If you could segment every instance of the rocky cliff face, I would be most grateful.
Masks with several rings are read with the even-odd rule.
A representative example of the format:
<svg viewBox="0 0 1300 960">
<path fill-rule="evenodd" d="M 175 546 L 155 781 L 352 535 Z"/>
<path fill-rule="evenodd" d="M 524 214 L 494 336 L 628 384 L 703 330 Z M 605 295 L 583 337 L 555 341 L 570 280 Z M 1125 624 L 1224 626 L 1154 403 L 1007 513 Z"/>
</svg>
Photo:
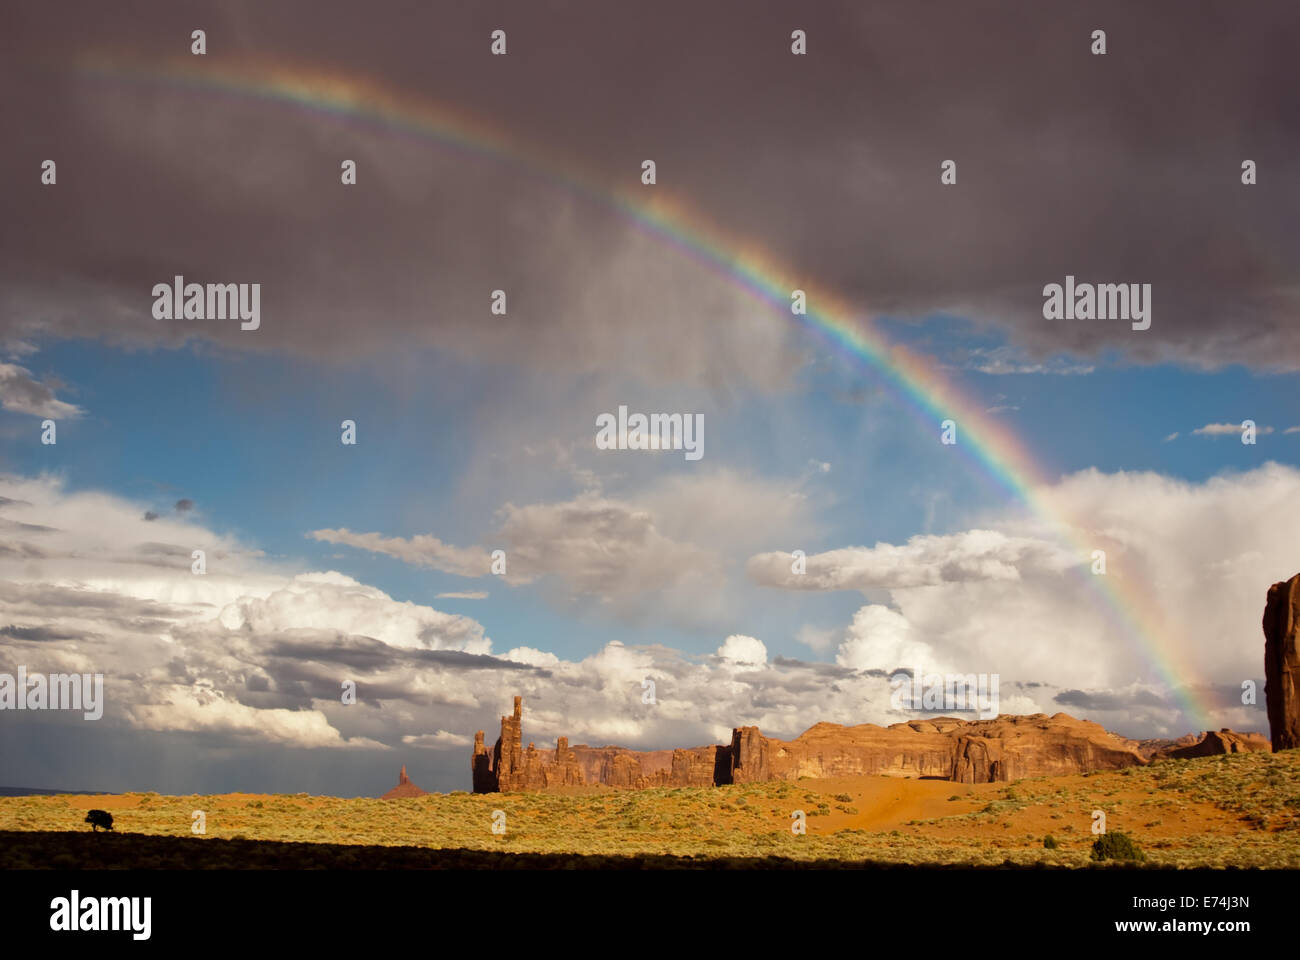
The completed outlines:
<svg viewBox="0 0 1300 960">
<path fill-rule="evenodd" d="M 791 742 L 765 737 L 754 727 L 740 728 L 732 735 L 733 782 L 870 775 L 912 776 L 970 783 L 1014 780 L 1023 777 L 1052 776 L 1137 765 L 1145 762 L 1133 742 L 1109 733 L 1096 724 L 1059 713 L 1055 715 L 1006 716 L 991 720 L 969 722 L 947 717 L 896 724 L 886 727 L 869 724 L 847 727 L 821 722 Z"/>
<path fill-rule="evenodd" d="M 562 736 L 553 750 L 520 747 L 522 728 L 521 700 L 516 696 L 514 715 L 502 718 L 502 733 L 490 755 L 484 744 L 482 730 L 476 736 L 472 761 L 475 792 L 546 789 L 551 787 L 599 784 L 619 788 L 698 786 L 767 781 L 873 775 L 909 776 L 967 783 L 1009 781 L 1025 777 L 1056 776 L 1142 765 L 1153 759 L 1268 749 L 1268 741 L 1257 734 L 1239 734 L 1226 730 L 1166 741 L 1133 741 L 1114 735 L 1097 724 L 1063 714 L 1016 716 L 969 722 L 949 717 L 911 721 L 884 727 L 868 724 L 849 727 L 821 722 L 790 742 L 766 737 L 754 726 L 735 728 L 730 744 L 670 750 L 636 751 L 618 747 L 570 746 Z"/>
<path fill-rule="evenodd" d="M 1138 743 L 1139 751 L 1150 760 L 1165 759 L 1188 759 L 1198 757 L 1232 753 L 1255 752 L 1267 752 L 1270 748 L 1269 740 L 1256 732 L 1239 733 L 1226 728 L 1219 731 L 1212 731 L 1189 735 L 1175 740 L 1145 740 Z"/>
<path fill-rule="evenodd" d="M 1276 583 L 1269 589 L 1262 623 L 1265 636 L 1265 694 L 1273 751 L 1300 747 L 1300 611 L 1300 573 L 1287 581 Z"/>
<path fill-rule="evenodd" d="M 488 753 L 484 743 L 484 731 L 480 730 L 476 732 L 471 764 L 472 768 L 472 789 L 474 793 L 496 792 L 498 788 L 498 779 L 492 765 L 492 755 Z"/>
<path fill-rule="evenodd" d="M 587 779 L 577 752 L 569 748 L 567 738 L 559 737 L 555 750 L 539 749 L 531 741 L 525 750 L 522 746 L 522 697 L 515 696 L 513 715 L 501 717 L 501 733 L 490 755 L 485 747 L 483 731 L 477 731 L 471 761 L 474 793 L 506 791 L 540 790 L 555 787 L 583 785 Z M 587 749 L 579 746 L 578 751 Z"/>
</svg>

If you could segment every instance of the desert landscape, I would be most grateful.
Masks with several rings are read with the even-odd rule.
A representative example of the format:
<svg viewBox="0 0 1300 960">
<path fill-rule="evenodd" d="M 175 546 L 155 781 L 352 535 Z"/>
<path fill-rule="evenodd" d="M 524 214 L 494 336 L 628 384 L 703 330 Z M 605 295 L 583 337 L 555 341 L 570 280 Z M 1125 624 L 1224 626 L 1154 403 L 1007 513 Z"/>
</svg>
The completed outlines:
<svg viewBox="0 0 1300 960">
<path fill-rule="evenodd" d="M 156 793 L 0 797 L 0 869 L 362 868 L 643 867 L 826 867 L 913 866 L 1081 868 L 1116 862 L 1158 868 L 1300 868 L 1300 573 L 1268 589 L 1262 621 L 1270 738 L 1226 729 L 1166 740 L 1130 740 L 1063 713 L 968 721 L 944 716 L 884 726 L 819 723 L 792 741 L 770 740 L 753 727 L 735 728 L 731 744 L 645 752 L 570 744 L 561 736 L 551 751 L 523 745 L 523 697 L 517 696 L 491 752 L 478 730 L 470 759 L 474 792 L 427 793 L 401 767 L 397 785 L 377 799 L 253 794 L 162 796 Z M 87 822 L 112 819 L 111 835 L 85 837 Z"/>
<path fill-rule="evenodd" d="M 1092 858 L 1094 810 L 1105 812 L 1107 830 L 1132 837 L 1151 868 L 1300 868 L 1300 750 L 1168 759 L 1112 771 L 1000 783 L 956 784 L 942 780 L 872 776 L 636 790 L 591 786 L 491 795 L 452 793 L 389 800 L 246 794 L 176 797 L 147 794 L 0 798 L 0 868 L 313 868 L 568 866 L 734 867 L 899 865 L 1082 868 L 1104 864 Z M 92 835 L 82 820 L 91 808 L 109 809 L 115 820 L 115 834 Z M 192 810 L 206 811 L 206 836 L 191 835 Z M 791 832 L 791 812 L 806 813 L 806 836 Z M 494 812 L 505 812 L 505 833 L 492 834 Z"/>
<path fill-rule="evenodd" d="M 1021 950 L 1135 937 L 1177 954 L 1184 938 L 1286 935 L 1300 849 L 1300 243 L 1300 87 L 1288 82 L 1300 43 L 1300 5 L 1267 0 L 891 3 L 777 0 L 496 2 L 59 0 L 5 4 L 0 33 L 0 849 L 0 928 L 14 957 L 55 956 L 138 942 L 295 953 L 517 942 L 537 927 L 609 952 L 642 945 L 774 952 L 779 932 L 915 953 L 970 941 Z"/>
</svg>

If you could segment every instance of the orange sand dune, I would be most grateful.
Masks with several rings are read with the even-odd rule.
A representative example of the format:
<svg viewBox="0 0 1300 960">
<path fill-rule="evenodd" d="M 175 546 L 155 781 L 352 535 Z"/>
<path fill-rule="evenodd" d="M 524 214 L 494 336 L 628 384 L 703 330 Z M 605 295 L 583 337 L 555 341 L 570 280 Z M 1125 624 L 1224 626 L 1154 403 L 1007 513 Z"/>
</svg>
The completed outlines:
<svg viewBox="0 0 1300 960">
<path fill-rule="evenodd" d="M 964 814 L 983 808 L 1006 784 L 963 785 L 941 780 L 873 776 L 835 778 L 800 781 L 791 784 L 795 789 L 831 805 L 829 814 L 807 818 L 808 833 L 826 834 L 845 829 L 854 829 L 876 832 L 895 829 L 912 820 L 927 820 Z M 806 812 L 816 808 L 816 802 L 802 804 Z M 844 813 L 839 807 L 855 808 L 858 813 Z M 852 800 L 842 801 L 834 799 L 839 795 L 849 795 Z M 788 824 L 788 815 L 773 819 Z M 960 801 L 949 801 L 954 794 L 962 796 Z"/>
<path fill-rule="evenodd" d="M 109 810 L 118 809 L 128 809 L 138 807 L 141 797 L 138 793 L 126 795 L 62 795 L 70 807 L 84 810 L 97 809 Z"/>
<path fill-rule="evenodd" d="M 1039 837 L 1052 832 L 1062 839 L 1067 826 L 1076 838 L 1092 839 L 1090 831 L 1092 809 L 1106 807 L 1110 829 L 1138 830 L 1150 839 L 1176 839 L 1194 835 L 1249 833 L 1254 828 L 1240 816 L 1210 803 L 1181 800 L 1176 808 L 1152 809 L 1149 783 L 1112 774 L 1103 777 L 1078 775 L 1017 782 L 967 785 L 938 780 L 883 777 L 855 777 L 799 781 L 793 785 L 806 813 L 817 807 L 818 802 L 830 804 L 830 812 L 806 819 L 809 834 L 829 834 L 850 828 L 872 832 L 899 830 L 904 833 L 935 838 L 994 839 L 1027 834 Z M 983 811 L 991 802 L 1003 799 L 1009 787 L 1026 803 L 974 823 L 961 815 Z M 788 814 L 769 814 L 768 821 L 788 825 Z M 1061 791 L 1078 794 L 1074 800 L 1060 800 Z M 842 808 L 856 809 L 858 813 L 846 813 Z"/>
</svg>

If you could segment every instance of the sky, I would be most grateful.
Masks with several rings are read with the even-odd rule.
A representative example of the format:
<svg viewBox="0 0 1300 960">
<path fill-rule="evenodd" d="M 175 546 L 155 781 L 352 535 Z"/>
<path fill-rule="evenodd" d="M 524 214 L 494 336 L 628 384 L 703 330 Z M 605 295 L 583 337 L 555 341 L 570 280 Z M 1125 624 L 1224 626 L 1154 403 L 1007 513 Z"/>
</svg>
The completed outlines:
<svg viewBox="0 0 1300 960">
<path fill-rule="evenodd" d="M 1280 3 L 1097 5 L 1047 15 L 1022 4 L 715 4 L 67 3 L 18 6 L 0 51 L 0 673 L 102 673 L 107 703 L 97 721 L 63 711 L 0 711 L 0 785 L 113 791 L 383 793 L 402 766 L 425 789 L 468 789 L 470 745 L 523 695 L 525 740 L 657 748 L 724 742 L 742 724 L 788 739 L 817 722 L 892 724 L 918 715 L 891 706 L 888 678 L 899 670 L 1000 675 L 1002 713 L 1071 713 L 1130 737 L 1170 737 L 1217 727 L 1264 731 L 1261 618 L 1267 586 L 1300 570 L 1300 310 L 1298 94 L 1287 80 L 1300 18 Z M 600 449 L 597 418 L 622 408 L 701 419 L 701 457 L 674 450 Z M 260 284 L 260 320 L 158 316 L 153 288 L 180 275 L 188 282 Z M 1148 330 L 1123 317 L 1047 319 L 1044 286 L 1078 282 L 1151 285 Z M 793 290 L 806 291 L 811 318 L 791 311 Z"/>
</svg>

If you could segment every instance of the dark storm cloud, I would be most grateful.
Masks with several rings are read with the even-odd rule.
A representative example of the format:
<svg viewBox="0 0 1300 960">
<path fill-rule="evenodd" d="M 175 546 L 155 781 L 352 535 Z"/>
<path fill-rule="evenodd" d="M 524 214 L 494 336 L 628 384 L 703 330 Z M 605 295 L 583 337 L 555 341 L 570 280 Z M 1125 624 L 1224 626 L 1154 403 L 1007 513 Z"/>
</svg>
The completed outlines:
<svg viewBox="0 0 1300 960">
<path fill-rule="evenodd" d="M 106 563 L 117 563 L 155 567 L 163 569 L 174 569 L 180 566 L 188 568 L 192 557 L 192 547 L 153 541 L 144 541 L 119 551 L 101 553 L 98 558 Z M 48 559 L 73 559 L 86 557 L 86 550 L 74 546 L 66 546 L 60 549 L 44 549 L 26 542 L 8 544 L 0 543 L 0 556 Z M 0 534 L 7 531 L 16 534 L 38 534 L 60 532 L 57 528 L 30 524 L 22 524 L 0 519 Z M 211 550 L 208 556 L 216 561 L 231 556 L 227 551 Z M 140 519 L 150 522 L 158 520 L 160 515 L 148 510 Z"/>
<path fill-rule="evenodd" d="M 140 618 L 139 623 L 156 623 L 155 618 L 178 619 L 191 615 L 192 611 L 186 607 L 167 604 L 114 592 L 75 588 L 42 583 L 27 584 L 0 580 L 0 602 L 8 604 L 10 613 L 32 616 L 52 617 L 60 615 L 87 616 L 92 612 L 100 622 L 121 622 L 121 618 Z"/>
<path fill-rule="evenodd" d="M 87 635 L 83 633 L 76 633 L 43 626 L 31 626 L 27 627 L 14 625 L 0 626 L 0 637 L 36 642 L 44 642 L 87 639 Z"/>
<path fill-rule="evenodd" d="M 239 632 L 237 666 L 227 659 L 233 641 L 225 632 L 193 629 L 182 632 L 189 662 L 171 661 L 167 672 L 177 681 L 191 683 L 196 671 L 217 682 L 217 686 L 245 704 L 260 709 L 281 708 L 310 709 L 313 700 L 339 701 L 342 680 L 356 681 L 358 702 L 374 705 L 394 700 L 426 706 L 441 699 L 431 693 L 430 681 L 476 671 L 499 671 L 545 681 L 552 676 L 549 670 L 496 657 L 449 650 L 423 650 L 393 646 L 370 637 L 304 628 L 276 633 Z"/>
<path fill-rule="evenodd" d="M 0 120 L 9 145 L 0 161 L 0 334 L 58 334 L 171 343 L 196 334 L 247 349 L 277 348 L 344 358 L 419 344 L 515 362 L 661 378 L 779 383 L 797 363 L 788 325 L 599 206 L 538 174 L 536 165 L 497 162 L 272 102 L 140 79 L 89 77 L 72 69 L 82 48 L 128 48 L 145 73 L 187 52 L 196 24 L 209 31 L 205 68 L 240 71 L 247 57 L 356 76 L 453 106 L 596 187 L 669 191 L 731 234 L 755 240 L 789 265 L 794 280 L 840 290 L 864 310 L 912 316 L 947 309 L 1004 329 L 1027 356 L 1117 348 L 1131 359 L 1300 368 L 1295 217 L 1300 199 L 1300 94 L 1290 79 L 1300 25 L 1294 6 L 1278 3 L 1028 5 L 1019 2 L 900 5 L 747 3 L 565 4 L 563 17 L 542 5 L 234 4 L 31 4 L 11 12 L 0 50 Z M 178 273 L 195 282 L 262 282 L 262 329 L 243 333 L 230 321 L 155 321 L 150 288 Z M 1152 329 L 1136 334 L 1125 321 L 1044 321 L 1041 289 L 1071 273 L 1082 281 L 1152 283 Z M 500 25 L 510 36 L 507 57 L 488 56 L 488 33 Z M 490 316 L 487 297 L 497 287 L 509 292 L 508 316 Z M 639 188 L 640 162 L 656 159 L 660 186 Z M 339 185 L 340 159 L 358 160 L 358 186 Z M 40 161 L 59 160 L 58 186 L 39 185 Z M 789 54 L 792 28 L 808 31 L 808 56 Z M 1258 162 L 1259 185 L 1240 184 L 1241 160 Z M 1108 55 L 1091 56 L 1089 34 L 1107 30 Z M 958 185 L 940 186 L 939 164 L 956 160 Z"/>
<path fill-rule="evenodd" d="M 56 528 L 44 525 L 24 523 L 0 518 L 0 533 L 10 533 L 15 534 L 22 533 L 35 534 L 56 532 Z"/>
<path fill-rule="evenodd" d="M 166 619 L 161 615 L 152 617 L 143 616 L 131 617 L 98 617 L 97 622 L 108 628 L 121 630 L 130 633 L 144 635 L 159 635 L 165 633 L 174 626 L 174 620 Z M 201 603 L 195 603 L 194 608 L 202 608 L 209 605 Z M 174 608 L 167 613 L 175 612 Z"/>
<path fill-rule="evenodd" d="M 155 542 L 145 542 L 136 545 L 133 551 L 132 558 L 145 562 L 153 558 L 183 558 L 188 561 L 191 556 L 191 549 L 180 545 Z"/>
<path fill-rule="evenodd" d="M 1213 683 L 1200 684 L 1187 688 L 1187 692 L 1193 699 L 1217 710 L 1228 711 L 1240 711 L 1247 715 L 1257 713 L 1264 716 L 1266 709 L 1266 702 L 1262 694 L 1267 679 L 1261 676 L 1248 678 L 1255 685 L 1256 701 L 1252 704 L 1243 703 L 1243 689 L 1241 682 Z M 1262 718 L 1262 722 L 1266 724 L 1267 720 Z"/>
<path fill-rule="evenodd" d="M 269 657 L 332 662 L 361 669 L 377 669 L 405 665 L 415 667 L 434 667 L 453 671 L 476 670 L 517 670 L 547 676 L 549 672 L 536 667 L 488 655 L 481 655 L 452 650 L 421 650 L 392 646 L 374 638 L 359 636 L 328 635 L 320 637 L 268 639 L 267 652 Z"/>
<path fill-rule="evenodd" d="M 1145 688 L 1118 693 L 1112 692 L 1087 692 L 1079 690 L 1066 690 L 1054 696 L 1054 701 L 1062 706 L 1094 711 L 1120 711 L 1137 707 L 1145 707 L 1168 708 L 1169 702 Z"/>
<path fill-rule="evenodd" d="M 820 678 L 844 678 L 858 675 L 885 678 L 891 675 L 889 672 L 875 669 L 860 671 L 832 663 L 808 661 L 776 655 L 772 661 L 773 666 L 780 668 L 797 669 L 806 670 Z"/>
<path fill-rule="evenodd" d="M 118 552 L 104 555 L 100 558 L 107 562 L 149 566 L 165 569 L 188 568 L 191 564 L 193 549 L 191 545 L 182 545 L 151 541 L 145 541 Z M 214 561 L 224 560 L 233 556 L 256 556 L 258 551 L 242 551 L 236 554 L 224 550 L 208 549 L 207 560 Z M 149 511 L 140 519 L 148 521 L 157 520 L 158 514 L 151 516 Z M 77 556 L 75 552 L 68 551 L 67 556 Z"/>
<path fill-rule="evenodd" d="M 26 543 L 12 544 L 0 543 L 0 558 L 28 560 L 46 559 L 50 556 L 48 552 L 34 545 Z"/>
</svg>

